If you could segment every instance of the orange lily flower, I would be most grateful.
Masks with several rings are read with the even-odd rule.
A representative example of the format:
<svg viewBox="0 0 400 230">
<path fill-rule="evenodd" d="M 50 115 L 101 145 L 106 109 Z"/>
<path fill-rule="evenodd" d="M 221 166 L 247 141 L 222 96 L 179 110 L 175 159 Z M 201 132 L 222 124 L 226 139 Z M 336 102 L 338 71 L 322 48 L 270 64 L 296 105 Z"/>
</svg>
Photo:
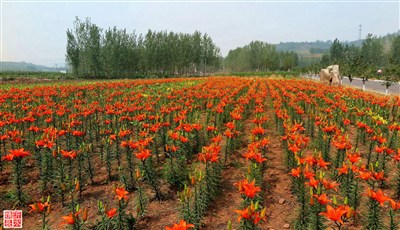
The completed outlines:
<svg viewBox="0 0 400 230">
<path fill-rule="evenodd" d="M 115 190 L 116 195 L 115 198 L 119 200 L 119 201 L 123 199 L 128 200 L 128 196 L 127 195 L 129 194 L 125 189 L 124 187 L 119 187 L 118 189 L 118 186 Z"/>
<path fill-rule="evenodd" d="M 325 212 L 321 212 L 320 215 L 324 216 L 331 220 L 337 222 L 341 222 L 339 223 L 343 224 L 342 216 L 345 214 L 346 214 L 347 211 L 346 211 L 341 207 L 336 208 L 336 209 L 329 205 L 327 207 L 327 211 Z"/>
<path fill-rule="evenodd" d="M 142 161 L 146 160 L 146 159 L 152 155 L 151 152 L 152 151 L 148 149 L 144 149 L 138 153 L 135 154 L 138 159 Z"/>
<path fill-rule="evenodd" d="M 254 198 L 256 194 L 257 193 L 261 191 L 261 188 L 255 185 L 255 180 L 249 183 L 247 179 L 244 179 L 244 180 L 237 183 L 236 185 L 240 186 L 239 187 L 239 191 L 241 194 L 245 194 L 246 196 L 250 198 Z"/>
<path fill-rule="evenodd" d="M 302 149 L 300 148 L 295 144 L 291 144 L 289 148 L 288 149 L 294 153 L 296 153 L 300 151 Z"/>
<path fill-rule="evenodd" d="M 43 212 L 48 205 L 48 203 L 47 202 L 43 203 L 42 202 L 39 202 L 29 205 L 31 207 L 31 211 L 30 209 L 29 213 L 34 212 L 39 213 Z"/>
<path fill-rule="evenodd" d="M 316 181 L 314 177 L 311 177 L 309 182 L 304 182 L 311 187 L 315 188 L 316 190 L 317 188 L 317 187 L 319 183 L 319 182 L 317 179 Z"/>
<path fill-rule="evenodd" d="M 299 167 L 297 168 L 292 169 L 290 173 L 288 173 L 294 177 L 300 177 L 301 172 L 301 168 Z"/>
<path fill-rule="evenodd" d="M 317 162 L 317 165 L 322 168 L 327 169 L 328 169 L 327 167 L 330 163 L 323 160 L 323 159 L 320 155 L 320 157 Z"/>
<path fill-rule="evenodd" d="M 380 189 L 379 188 L 378 192 L 376 192 L 371 189 L 370 189 L 366 191 L 368 192 L 367 193 L 366 195 L 375 200 L 383 207 L 384 202 L 389 201 L 390 201 L 390 198 L 388 196 L 384 195 L 383 191 Z"/>
<path fill-rule="evenodd" d="M 322 194 L 318 196 L 319 195 L 313 195 L 317 200 L 317 202 L 323 205 L 328 204 L 326 203 L 331 203 L 331 199 L 330 201 L 329 199 L 325 193 Z"/>
<path fill-rule="evenodd" d="M 188 229 L 196 227 L 192 224 L 186 223 L 186 221 L 184 220 L 182 220 L 178 223 L 180 224 L 173 224 L 173 226 L 169 227 L 165 227 L 165 230 L 186 230 Z"/>
</svg>

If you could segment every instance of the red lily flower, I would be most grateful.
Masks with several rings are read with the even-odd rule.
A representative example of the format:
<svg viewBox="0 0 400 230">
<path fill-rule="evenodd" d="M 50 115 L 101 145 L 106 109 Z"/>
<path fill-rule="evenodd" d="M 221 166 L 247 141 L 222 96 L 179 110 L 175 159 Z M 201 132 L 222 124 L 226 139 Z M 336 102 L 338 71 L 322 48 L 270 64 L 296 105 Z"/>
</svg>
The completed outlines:
<svg viewBox="0 0 400 230">
<path fill-rule="evenodd" d="M 2 157 L 2 160 L 5 161 L 13 161 L 13 160 L 15 156 L 14 155 L 10 153 L 11 154 L 8 154 Z"/>
<path fill-rule="evenodd" d="M 111 208 L 113 209 L 109 209 L 106 213 L 107 217 L 110 219 L 114 217 L 114 215 L 115 217 L 117 213 L 117 209 L 115 208 Z"/>
<path fill-rule="evenodd" d="M 24 150 L 24 148 L 20 148 L 20 149 L 9 150 L 10 154 L 14 155 L 14 157 L 23 158 L 27 156 L 31 155 L 29 152 Z"/>
</svg>

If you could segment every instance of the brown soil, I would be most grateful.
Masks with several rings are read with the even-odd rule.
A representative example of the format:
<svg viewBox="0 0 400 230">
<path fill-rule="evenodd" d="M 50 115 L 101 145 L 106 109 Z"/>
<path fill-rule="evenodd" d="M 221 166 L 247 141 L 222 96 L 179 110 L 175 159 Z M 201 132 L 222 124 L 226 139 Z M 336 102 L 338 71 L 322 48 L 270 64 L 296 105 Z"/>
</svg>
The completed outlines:
<svg viewBox="0 0 400 230">
<path fill-rule="evenodd" d="M 272 130 L 271 140 L 267 172 L 266 179 L 270 190 L 266 200 L 267 206 L 270 211 L 267 226 L 271 229 L 282 229 L 285 224 L 291 223 L 294 218 L 293 211 L 296 207 L 296 203 L 295 199 L 292 195 L 290 188 L 291 180 L 290 176 L 286 170 L 284 160 L 284 154 L 280 143 L 280 138 L 276 132 L 272 129 L 270 129 L 270 133 Z M 279 204 L 279 199 L 284 199 L 284 204 Z"/>
</svg>

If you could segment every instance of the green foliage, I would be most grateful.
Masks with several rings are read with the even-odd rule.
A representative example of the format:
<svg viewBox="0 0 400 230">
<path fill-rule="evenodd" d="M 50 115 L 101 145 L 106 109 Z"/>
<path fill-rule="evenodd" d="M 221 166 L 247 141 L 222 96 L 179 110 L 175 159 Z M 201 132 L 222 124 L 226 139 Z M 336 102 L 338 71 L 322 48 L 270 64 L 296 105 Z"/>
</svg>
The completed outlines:
<svg viewBox="0 0 400 230">
<path fill-rule="evenodd" d="M 121 200 L 118 204 L 118 208 L 116 208 L 116 211 L 114 216 L 108 216 L 107 212 L 108 212 L 112 209 L 107 209 L 107 205 L 103 204 L 103 202 L 102 201 L 98 201 L 97 206 L 98 204 L 98 210 L 97 214 L 101 216 L 101 219 L 97 221 L 95 225 L 95 229 L 103 230 L 122 229 L 135 229 L 135 226 L 139 218 L 139 213 L 138 213 L 136 218 L 134 217 L 132 213 L 127 214 L 125 210 L 126 210 L 128 205 L 128 201 Z"/>
<path fill-rule="evenodd" d="M 2 71 L 4 72 L 0 72 L 0 79 L 3 81 L 10 81 L 20 79 L 26 79 L 30 78 L 39 79 L 48 79 L 57 80 L 70 79 L 74 77 L 70 74 L 58 72 L 39 72 L 11 71 Z"/>
<path fill-rule="evenodd" d="M 330 55 L 326 53 L 322 55 L 321 62 L 320 60 L 321 65 L 325 67 L 325 66 L 329 66 L 331 62 L 330 59 Z"/>
<path fill-rule="evenodd" d="M 398 162 L 397 167 L 397 172 L 396 187 L 396 195 L 397 199 L 400 199 L 400 165 Z"/>
<path fill-rule="evenodd" d="M 175 33 L 171 32 L 163 31 L 158 32 L 149 30 L 145 35 L 138 35 L 133 32 L 129 33 L 124 29 L 110 28 L 104 31 L 96 25 L 91 22 L 89 17 L 84 21 L 76 18 L 73 29 L 67 29 L 67 35 L 66 60 L 74 75 L 74 76 L 88 78 L 137 78 L 145 76 L 167 77 L 173 75 L 204 75 L 210 72 L 214 72 L 220 67 L 221 61 L 219 48 L 215 45 L 209 35 L 201 33 L 197 31 L 192 34 Z"/>
<path fill-rule="evenodd" d="M 372 35 L 373 34 L 368 34 L 362 45 L 361 50 L 361 54 L 364 59 L 364 61 L 370 65 L 371 67 L 371 65 L 376 68 L 375 69 L 385 64 L 384 61 L 385 63 L 383 52 L 383 45 L 381 41 L 377 37 Z"/>
<path fill-rule="evenodd" d="M 333 43 L 330 48 L 330 59 L 333 65 L 334 64 L 339 64 L 341 61 L 344 53 L 344 49 L 342 45 L 338 39 L 335 39 Z"/>
<path fill-rule="evenodd" d="M 301 73 L 298 71 L 264 71 L 260 72 L 234 72 L 219 74 L 215 74 L 218 76 L 237 76 L 241 77 L 256 76 L 268 77 L 272 75 L 274 75 L 280 77 L 291 77 L 299 75 Z"/>
<path fill-rule="evenodd" d="M 376 200 L 370 198 L 368 202 L 368 210 L 366 216 L 366 218 L 365 229 L 378 230 L 383 229 L 384 227 L 382 222 L 381 213 L 381 208 Z"/>
<path fill-rule="evenodd" d="M 188 173 L 186 161 L 186 158 L 183 156 L 177 156 L 176 158 L 172 158 L 172 157 L 164 164 L 163 169 L 163 174 L 164 178 L 171 187 L 174 188 L 181 189 L 187 181 L 188 177 L 187 178 Z"/>
<path fill-rule="evenodd" d="M 400 64 L 391 64 L 393 63 L 389 64 L 382 69 L 382 73 L 383 77 L 386 82 L 390 82 L 390 85 L 392 85 L 396 82 L 399 82 L 400 80 Z"/>
<path fill-rule="evenodd" d="M 324 206 L 316 202 L 315 204 L 310 206 L 309 225 L 309 229 L 320 230 L 328 229 L 324 223 L 326 220 L 327 219 L 320 215 L 320 213 L 324 210 Z M 309 198 L 312 199 L 314 198 Z"/>
<path fill-rule="evenodd" d="M 137 194 L 136 199 L 136 204 L 135 204 L 137 212 L 137 219 L 139 220 L 146 215 L 148 206 L 149 204 L 149 200 L 142 186 L 138 186 Z"/>
<path fill-rule="evenodd" d="M 399 81 L 400 71 L 399 73 L 400 57 L 400 36 L 395 34 L 393 35 L 388 35 L 384 37 L 377 37 L 369 33 L 362 43 L 360 47 L 349 43 L 342 43 L 337 39 L 335 39 L 330 48 L 328 53 L 323 53 L 320 63 L 320 67 L 324 68 L 329 65 L 336 64 L 340 65 L 340 73 L 344 76 L 348 76 L 350 81 L 356 76 L 362 78 L 365 83 L 371 77 L 383 79 L 385 80 L 384 86 L 389 87 L 395 82 Z M 382 69 L 382 74 L 377 74 L 378 69 Z M 387 44 L 391 44 L 389 50 L 384 48 L 390 46 Z"/>
<path fill-rule="evenodd" d="M 152 157 L 148 158 L 144 161 L 142 161 L 141 169 L 144 173 L 145 178 L 147 183 L 151 186 L 155 193 L 155 195 L 158 201 L 160 201 L 164 198 L 164 194 L 162 193 L 159 181 L 159 174 L 157 170 L 155 168 L 152 158 L 150 158 Z"/>
<path fill-rule="evenodd" d="M 260 72 L 264 71 L 287 70 L 293 69 L 294 67 L 298 66 L 299 58 L 296 52 L 290 51 L 277 51 L 276 46 L 269 44 L 265 42 L 257 41 L 253 41 L 244 47 L 240 47 L 230 51 L 225 59 L 225 67 L 234 72 L 251 71 Z"/>
<path fill-rule="evenodd" d="M 389 228 L 387 229 L 394 230 L 398 229 L 399 226 L 398 215 L 393 209 L 390 209 L 389 214 L 390 221 L 389 222 Z"/>
<path fill-rule="evenodd" d="M 400 63 L 400 35 L 398 35 L 393 39 L 390 54 L 390 61 L 392 64 L 399 65 Z"/>
</svg>

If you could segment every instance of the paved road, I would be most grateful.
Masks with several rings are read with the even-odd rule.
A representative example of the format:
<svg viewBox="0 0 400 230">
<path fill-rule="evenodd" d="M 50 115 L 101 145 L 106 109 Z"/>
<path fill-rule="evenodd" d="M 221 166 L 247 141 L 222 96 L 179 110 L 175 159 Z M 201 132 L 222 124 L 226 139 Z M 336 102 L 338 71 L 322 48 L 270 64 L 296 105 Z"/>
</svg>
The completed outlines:
<svg viewBox="0 0 400 230">
<path fill-rule="evenodd" d="M 370 80 L 365 83 L 365 86 L 366 90 L 370 90 L 385 94 L 386 87 L 382 85 L 383 81 L 377 80 Z M 344 77 L 341 84 L 348 85 L 362 89 L 362 80 L 357 78 L 353 79 L 352 83 L 350 83 L 349 79 L 346 77 Z M 395 95 L 399 95 L 400 93 L 400 85 L 399 83 L 389 87 L 388 93 L 391 94 Z M 310 78 L 311 78 L 315 80 L 319 80 L 319 77 L 314 75 L 315 76 L 308 76 L 310 77 L 305 76 L 303 77 Z"/>
</svg>

